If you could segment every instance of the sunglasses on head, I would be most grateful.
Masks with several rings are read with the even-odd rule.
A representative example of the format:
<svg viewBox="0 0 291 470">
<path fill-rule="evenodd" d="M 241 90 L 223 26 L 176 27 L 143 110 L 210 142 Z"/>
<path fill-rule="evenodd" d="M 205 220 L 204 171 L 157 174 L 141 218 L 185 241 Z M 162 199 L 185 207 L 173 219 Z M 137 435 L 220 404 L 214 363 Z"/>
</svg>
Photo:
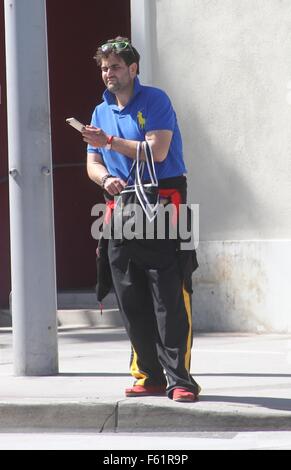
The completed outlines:
<svg viewBox="0 0 291 470">
<path fill-rule="evenodd" d="M 128 47 L 134 56 L 135 54 L 131 45 L 130 42 L 126 41 L 117 41 L 115 42 L 111 42 L 101 45 L 101 50 L 102 52 L 106 52 L 111 50 L 115 50 L 117 52 L 125 51 Z"/>
</svg>

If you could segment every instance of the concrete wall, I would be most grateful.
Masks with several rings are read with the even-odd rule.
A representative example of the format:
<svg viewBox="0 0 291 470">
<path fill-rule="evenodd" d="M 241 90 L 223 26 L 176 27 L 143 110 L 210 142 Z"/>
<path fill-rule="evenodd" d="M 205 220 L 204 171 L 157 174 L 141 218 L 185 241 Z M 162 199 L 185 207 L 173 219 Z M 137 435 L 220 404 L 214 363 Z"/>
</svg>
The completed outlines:
<svg viewBox="0 0 291 470">
<path fill-rule="evenodd" d="M 200 268 L 195 275 L 194 314 L 197 329 L 291 332 L 291 311 L 289 297 L 291 254 L 291 108 L 287 101 L 288 84 L 291 78 L 291 0 L 158 0 L 149 2 L 151 34 L 147 41 L 152 53 L 152 83 L 166 90 L 171 97 L 178 115 L 184 140 L 185 156 L 189 171 L 189 201 L 200 204 L 200 248 L 198 252 Z"/>
</svg>

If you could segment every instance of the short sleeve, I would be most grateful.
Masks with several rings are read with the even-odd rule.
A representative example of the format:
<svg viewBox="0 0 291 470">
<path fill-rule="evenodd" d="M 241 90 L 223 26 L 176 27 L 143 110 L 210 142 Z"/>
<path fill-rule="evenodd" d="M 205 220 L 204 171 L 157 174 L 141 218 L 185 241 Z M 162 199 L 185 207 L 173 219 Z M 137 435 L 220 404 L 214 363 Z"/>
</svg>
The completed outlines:
<svg viewBox="0 0 291 470">
<path fill-rule="evenodd" d="M 161 90 L 156 89 L 149 100 L 148 105 L 146 122 L 145 127 L 145 131 L 147 132 L 155 130 L 167 130 L 174 131 L 176 123 L 176 115 L 169 98 L 166 93 Z"/>
</svg>

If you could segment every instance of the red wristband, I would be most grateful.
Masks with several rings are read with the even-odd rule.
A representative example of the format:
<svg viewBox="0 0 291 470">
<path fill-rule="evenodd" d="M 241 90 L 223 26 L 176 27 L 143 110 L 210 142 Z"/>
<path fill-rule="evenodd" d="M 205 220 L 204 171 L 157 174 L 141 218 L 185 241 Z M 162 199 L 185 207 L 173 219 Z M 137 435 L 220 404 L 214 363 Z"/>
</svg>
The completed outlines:
<svg viewBox="0 0 291 470">
<path fill-rule="evenodd" d="M 114 136 L 107 136 L 107 142 L 105 147 L 107 150 L 111 150 L 112 144 L 112 143 Z"/>
</svg>

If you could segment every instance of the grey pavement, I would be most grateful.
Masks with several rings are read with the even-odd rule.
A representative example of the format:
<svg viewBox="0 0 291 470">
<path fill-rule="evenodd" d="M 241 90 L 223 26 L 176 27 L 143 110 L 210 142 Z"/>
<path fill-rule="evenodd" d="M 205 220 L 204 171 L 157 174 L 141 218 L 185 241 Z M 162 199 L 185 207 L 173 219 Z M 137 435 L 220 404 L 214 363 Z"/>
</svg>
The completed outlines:
<svg viewBox="0 0 291 470">
<path fill-rule="evenodd" d="M 80 328 L 67 326 L 59 328 L 59 375 L 48 377 L 17 377 L 13 375 L 12 328 L 0 328 L 0 431 L 30 431 L 44 429 L 55 431 L 66 430 L 91 430 L 97 432 L 178 431 L 242 431 L 291 430 L 291 335 L 226 333 L 200 333 L 194 335 L 191 372 L 202 389 L 199 401 L 190 404 L 176 403 L 164 397 L 125 398 L 123 390 L 134 382 L 128 372 L 130 345 L 123 328 L 91 327 Z"/>
</svg>

